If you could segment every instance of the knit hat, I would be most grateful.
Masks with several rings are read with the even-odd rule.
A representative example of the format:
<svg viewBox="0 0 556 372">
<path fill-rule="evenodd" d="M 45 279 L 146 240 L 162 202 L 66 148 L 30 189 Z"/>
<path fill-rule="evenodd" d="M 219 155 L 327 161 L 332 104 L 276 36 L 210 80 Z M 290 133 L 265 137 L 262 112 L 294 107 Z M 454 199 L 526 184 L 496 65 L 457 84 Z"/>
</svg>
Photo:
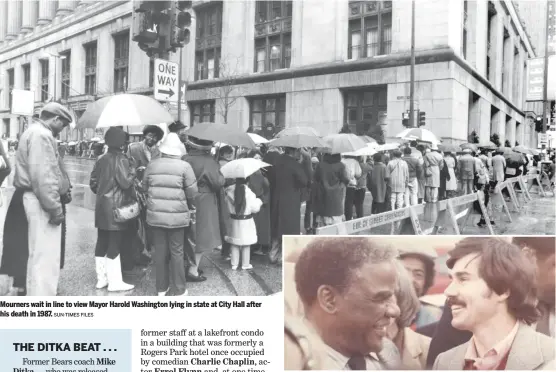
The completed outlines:
<svg viewBox="0 0 556 372">
<path fill-rule="evenodd" d="M 125 143 L 126 139 L 126 134 L 121 128 L 117 127 L 112 127 L 107 130 L 107 131 L 105 135 L 105 141 L 106 145 L 110 148 L 118 148 L 122 147 Z"/>
<path fill-rule="evenodd" d="M 181 142 L 178 135 L 175 133 L 169 133 L 159 147 L 159 151 L 163 154 L 173 156 L 181 156 L 185 154 L 184 151 L 185 150 L 184 146 Z"/>
</svg>

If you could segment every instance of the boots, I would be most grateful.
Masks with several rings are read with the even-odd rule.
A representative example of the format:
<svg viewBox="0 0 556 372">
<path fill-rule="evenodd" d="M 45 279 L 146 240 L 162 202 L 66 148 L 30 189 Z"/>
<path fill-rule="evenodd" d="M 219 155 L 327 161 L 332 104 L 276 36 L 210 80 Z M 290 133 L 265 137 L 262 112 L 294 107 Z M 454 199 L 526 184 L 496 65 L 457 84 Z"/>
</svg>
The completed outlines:
<svg viewBox="0 0 556 372">
<path fill-rule="evenodd" d="M 253 267 L 250 263 L 250 246 L 245 246 L 241 248 L 241 252 L 242 268 L 244 270 L 248 270 L 253 268 Z"/>
<path fill-rule="evenodd" d="M 108 291 L 125 291 L 133 289 L 135 285 L 128 284 L 122 281 L 122 277 L 121 264 L 120 259 L 119 254 L 116 258 L 112 259 L 106 258 L 106 265 L 108 281 Z"/>
<path fill-rule="evenodd" d="M 108 286 L 108 281 L 106 267 L 106 257 L 95 257 L 97 280 L 96 288 L 99 289 L 106 288 L 104 287 Z"/>
</svg>

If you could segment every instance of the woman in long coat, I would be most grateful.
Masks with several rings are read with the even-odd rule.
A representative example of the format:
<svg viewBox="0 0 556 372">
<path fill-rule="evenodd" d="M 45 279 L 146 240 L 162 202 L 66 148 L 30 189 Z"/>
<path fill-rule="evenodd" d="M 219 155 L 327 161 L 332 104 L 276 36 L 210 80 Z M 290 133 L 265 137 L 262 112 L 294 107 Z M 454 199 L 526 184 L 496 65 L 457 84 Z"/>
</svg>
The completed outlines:
<svg viewBox="0 0 556 372">
<path fill-rule="evenodd" d="M 258 240 L 257 243 L 259 245 L 258 250 L 252 251 L 252 253 L 261 254 L 268 252 L 268 248 L 271 242 L 270 239 L 270 210 L 269 206 L 270 202 L 270 189 L 269 182 L 265 176 L 263 175 L 261 171 L 257 171 L 249 177 L 248 186 L 253 192 L 257 198 L 259 198 L 263 203 L 258 213 L 254 214 L 254 219 L 256 227 Z M 262 160 L 262 156 L 260 152 L 256 150 L 252 150 L 247 155 L 248 157 Z"/>
<path fill-rule="evenodd" d="M 424 157 L 425 188 L 425 202 L 438 202 L 438 190 L 440 186 L 440 171 L 443 167 L 444 161 L 443 157 L 438 152 L 434 151 L 428 151 Z"/>
<path fill-rule="evenodd" d="M 95 253 L 96 272 L 98 281 L 96 286 L 97 290 L 108 286 L 108 291 L 123 291 L 132 289 L 135 287 L 122 281 L 122 276 L 120 254 L 120 248 L 124 243 L 127 231 L 132 226 L 130 222 L 117 223 L 114 218 L 114 210 L 129 204 L 133 201 L 133 185 L 135 177 L 135 171 L 131 165 L 129 159 L 123 154 L 122 149 L 125 142 L 125 132 L 119 128 L 111 128 L 106 132 L 105 139 L 109 147 L 108 152 L 99 158 L 95 164 L 90 177 L 90 189 L 96 194 L 95 217 L 95 226 L 98 230 L 98 238 Z"/>
<path fill-rule="evenodd" d="M 386 165 L 382 161 L 383 158 L 381 153 L 377 153 L 373 155 L 374 164 L 372 170 L 370 174 L 370 181 L 367 186 L 372 196 L 372 209 L 371 213 L 374 214 L 385 212 L 387 210 L 386 195 Z"/>
<path fill-rule="evenodd" d="M 346 187 L 350 182 L 350 175 L 345 165 L 341 160 L 340 154 L 325 154 L 322 162 L 317 165 L 314 176 L 315 187 L 317 190 L 315 197 L 312 201 L 317 219 L 318 226 L 326 226 L 342 222 L 344 215 L 346 191 Z"/>
<path fill-rule="evenodd" d="M 212 146 L 212 142 L 208 141 L 200 140 L 190 136 L 187 143 L 188 150 L 188 154 L 181 159 L 187 161 L 193 168 L 197 181 L 198 193 L 195 199 L 196 216 L 195 245 L 194 259 L 189 254 L 188 257 L 190 262 L 187 279 L 190 281 L 203 281 L 207 279 L 199 271 L 199 265 L 204 252 L 208 252 L 222 245 L 219 214 L 218 195 L 225 182 L 225 177 L 221 174 L 219 164 L 210 153 Z"/>
<path fill-rule="evenodd" d="M 272 169 L 272 175 L 271 182 L 274 182 L 273 193 L 271 193 L 271 229 L 272 247 L 269 257 L 271 263 L 281 262 L 281 241 L 283 235 L 300 235 L 301 203 L 302 189 L 308 187 L 312 171 L 311 164 L 310 155 L 304 153 L 303 165 L 298 162 L 298 150 L 291 148 L 286 148 L 285 154 L 281 155 L 276 161 Z"/>
</svg>

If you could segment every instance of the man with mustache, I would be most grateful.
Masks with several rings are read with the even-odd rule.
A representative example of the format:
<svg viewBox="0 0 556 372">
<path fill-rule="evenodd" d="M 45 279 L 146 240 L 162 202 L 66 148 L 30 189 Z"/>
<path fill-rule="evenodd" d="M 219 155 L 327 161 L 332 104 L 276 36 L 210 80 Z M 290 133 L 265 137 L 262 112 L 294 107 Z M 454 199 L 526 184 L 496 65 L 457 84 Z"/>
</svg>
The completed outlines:
<svg viewBox="0 0 556 372">
<path fill-rule="evenodd" d="M 539 302 L 537 307 L 542 314 L 535 327 L 538 332 L 554 337 L 554 301 L 556 270 L 556 241 L 555 237 L 538 237 L 517 237 L 513 238 L 512 243 L 520 247 L 523 253 L 537 265 L 537 286 L 539 289 Z M 427 361 L 427 366 L 431 367 L 439 354 L 468 341 L 472 335 L 470 332 L 456 329 L 451 325 L 452 317 L 451 309 L 445 306 L 442 316 L 436 327 L 436 332 L 432 340 Z"/>
<path fill-rule="evenodd" d="M 297 292 L 302 303 L 307 324 L 322 342 L 321 348 L 323 352 L 322 369 L 343 370 L 365 370 L 398 369 L 400 360 L 399 355 L 394 344 L 386 338 L 387 327 L 401 314 L 394 296 L 397 283 L 397 274 L 394 264 L 397 254 L 396 250 L 379 239 L 371 239 L 359 237 L 330 237 L 313 239 L 300 255 L 295 266 L 295 279 Z"/>
<path fill-rule="evenodd" d="M 537 332 L 531 325 L 538 319 L 535 276 L 535 266 L 520 250 L 517 246 L 501 239 L 474 237 L 461 240 L 449 254 L 447 265 L 452 271 L 453 281 L 444 292 L 448 298 L 447 306 L 451 308 L 453 318 L 451 323 L 454 328 L 472 332 L 471 340 L 465 343 L 440 354 L 436 359 L 433 369 L 444 370 L 532 370 L 540 368 L 554 359 L 554 339 Z"/>
</svg>

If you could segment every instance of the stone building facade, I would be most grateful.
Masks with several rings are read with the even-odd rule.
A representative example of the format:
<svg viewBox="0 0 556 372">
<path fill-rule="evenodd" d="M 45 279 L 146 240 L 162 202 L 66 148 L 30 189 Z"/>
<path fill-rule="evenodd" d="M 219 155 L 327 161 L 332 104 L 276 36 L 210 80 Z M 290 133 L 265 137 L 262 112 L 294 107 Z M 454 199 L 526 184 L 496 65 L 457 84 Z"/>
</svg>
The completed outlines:
<svg viewBox="0 0 556 372">
<path fill-rule="evenodd" d="M 402 130 L 402 113 L 409 109 L 411 22 L 411 1 L 305 1 L 194 1 L 195 16 L 191 30 L 191 41 L 183 50 L 182 77 L 189 83 L 182 119 L 188 125 L 204 121 L 214 121 L 270 134 L 286 126 L 311 126 L 322 134 L 335 133 L 346 123 L 354 132 L 367 133 L 380 127 L 389 139 Z M 469 134 L 474 130 L 481 140 L 488 140 L 491 134 L 498 133 L 501 141 L 536 146 L 536 137 L 525 109 L 526 60 L 536 55 L 512 1 L 417 0 L 416 5 L 416 25 L 415 108 L 426 113 L 426 127 L 447 142 L 466 142 Z M 152 95 L 152 61 L 130 40 L 132 2 L 42 1 L 0 3 L 0 106 L 1 130 L 13 137 L 18 128 L 17 119 L 9 114 L 9 88 L 34 87 L 37 105 L 48 96 L 62 97 L 78 112 L 82 112 L 88 103 L 99 97 L 122 91 Z M 5 16 L 18 10 L 22 15 L 17 21 Z M 528 1 L 532 8 L 537 1 Z M 537 22 L 545 19 L 540 13 Z M 179 60 L 175 53 L 170 60 Z"/>
</svg>

